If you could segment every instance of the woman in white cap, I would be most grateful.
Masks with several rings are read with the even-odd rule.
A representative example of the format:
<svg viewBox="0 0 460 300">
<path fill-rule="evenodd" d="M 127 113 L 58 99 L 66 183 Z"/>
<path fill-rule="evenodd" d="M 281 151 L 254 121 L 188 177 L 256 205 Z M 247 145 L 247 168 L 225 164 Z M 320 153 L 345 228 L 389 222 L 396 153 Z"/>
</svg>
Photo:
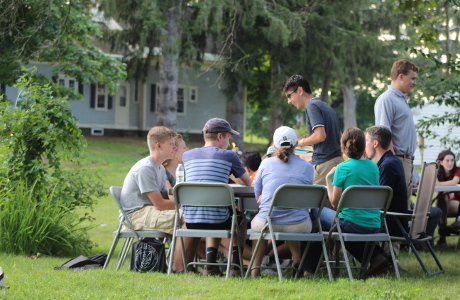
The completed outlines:
<svg viewBox="0 0 460 300">
<path fill-rule="evenodd" d="M 300 184 L 311 185 L 313 182 L 314 171 L 311 164 L 302 160 L 295 156 L 294 152 L 297 145 L 297 137 L 295 132 L 292 128 L 285 126 L 281 126 L 275 131 L 273 139 L 276 152 L 273 157 L 267 158 L 263 160 L 259 168 L 255 181 L 254 191 L 260 205 L 258 213 L 250 224 L 253 231 L 257 232 L 261 231 L 265 222 L 268 211 L 271 205 L 273 196 L 276 189 L 283 184 Z M 272 211 L 271 216 L 274 231 L 296 233 L 312 232 L 312 223 L 307 210 L 281 208 L 277 208 Z M 301 258 L 300 251 L 300 242 L 289 241 L 288 244 L 293 257 L 294 266 L 299 263 Z M 260 266 L 267 246 L 267 241 L 262 241 L 258 252 L 255 258 L 253 266 Z M 259 276 L 260 270 L 255 268 L 251 273 L 252 278 Z"/>
</svg>

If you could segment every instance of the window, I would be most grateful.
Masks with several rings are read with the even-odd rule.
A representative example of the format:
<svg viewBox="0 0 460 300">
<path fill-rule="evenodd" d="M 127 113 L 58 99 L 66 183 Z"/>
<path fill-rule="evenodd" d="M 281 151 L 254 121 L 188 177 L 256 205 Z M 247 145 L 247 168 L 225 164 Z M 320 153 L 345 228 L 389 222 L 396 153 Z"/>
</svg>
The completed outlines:
<svg viewBox="0 0 460 300">
<path fill-rule="evenodd" d="M 179 86 L 177 93 L 177 113 L 184 113 L 185 108 L 185 89 L 180 87 Z"/>
<path fill-rule="evenodd" d="M 72 78 L 68 79 L 68 88 L 70 88 L 75 90 L 77 87 L 76 80 Z"/>
<path fill-rule="evenodd" d="M 177 113 L 180 114 L 184 114 L 186 109 L 186 100 L 188 95 L 186 86 L 179 85 L 178 87 L 177 94 Z M 150 111 L 154 112 L 158 112 L 159 102 L 160 89 L 159 84 L 151 84 L 151 107 Z M 156 94 L 153 94 L 155 90 L 156 90 Z"/>
<path fill-rule="evenodd" d="M 106 88 L 104 84 L 98 82 L 97 84 L 91 84 L 90 89 L 91 87 L 90 108 L 94 108 L 97 110 L 103 110 L 112 109 L 112 107 L 113 97 L 108 95 L 107 89 Z M 126 92 L 125 95 L 126 97 Z"/>
<path fill-rule="evenodd" d="M 73 78 L 70 78 L 66 76 L 60 76 L 57 81 L 58 84 L 63 86 L 69 88 L 76 90 L 78 89 L 78 87 L 77 80 Z"/>
<path fill-rule="evenodd" d="M 193 103 L 197 103 L 198 99 L 198 91 L 197 87 L 193 86 L 190 86 L 188 89 L 189 102 Z"/>
<path fill-rule="evenodd" d="M 119 96 L 119 106 L 122 107 L 126 107 L 126 86 L 121 86 L 120 85 L 118 94 Z"/>
<path fill-rule="evenodd" d="M 107 105 L 108 99 L 105 85 L 98 82 L 97 84 L 96 97 L 96 109 L 107 109 Z"/>
</svg>

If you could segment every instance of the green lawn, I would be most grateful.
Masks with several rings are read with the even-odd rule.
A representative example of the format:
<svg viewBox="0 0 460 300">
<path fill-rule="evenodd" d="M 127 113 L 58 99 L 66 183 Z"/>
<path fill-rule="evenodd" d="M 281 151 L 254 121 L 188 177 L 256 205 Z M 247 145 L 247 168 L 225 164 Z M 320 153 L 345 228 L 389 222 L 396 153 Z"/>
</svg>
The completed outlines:
<svg viewBox="0 0 460 300">
<path fill-rule="evenodd" d="M 142 274 L 128 271 L 128 261 L 119 272 L 114 271 L 116 256 L 106 271 L 96 270 L 75 272 L 67 270 L 54 270 L 54 267 L 64 262 L 70 258 L 57 258 L 40 256 L 37 260 L 31 257 L 0 254 L 0 266 L 4 269 L 6 283 L 11 289 L 0 289 L 0 299 L 167 299 L 345 299 L 458 299 L 460 292 L 460 266 L 459 253 L 452 248 L 457 238 L 451 237 L 447 239 L 451 247 L 442 251 L 438 250 L 438 255 L 446 270 L 446 274 L 427 278 L 418 264 L 413 254 L 400 253 L 399 264 L 410 271 L 401 273 L 402 278 L 397 281 L 391 273 L 388 277 L 373 278 L 363 281 L 357 280 L 350 282 L 344 277 L 335 280 L 331 284 L 324 275 L 314 279 L 285 280 L 280 284 L 274 275 L 255 280 L 212 278 L 186 274 L 169 276 L 157 273 Z M 132 165 L 139 159 L 149 154 L 144 139 L 89 138 L 89 147 L 85 152 L 85 164 L 89 165 L 100 174 L 107 188 L 111 185 L 122 185 L 124 177 Z M 112 239 L 112 232 L 116 229 L 118 212 L 112 198 L 108 196 L 99 200 L 92 213 L 96 220 L 94 229 L 89 232 L 92 239 L 99 245 L 92 250 L 93 254 L 108 252 Z M 421 253 L 430 270 L 434 270 L 435 265 L 428 253 Z"/>
</svg>

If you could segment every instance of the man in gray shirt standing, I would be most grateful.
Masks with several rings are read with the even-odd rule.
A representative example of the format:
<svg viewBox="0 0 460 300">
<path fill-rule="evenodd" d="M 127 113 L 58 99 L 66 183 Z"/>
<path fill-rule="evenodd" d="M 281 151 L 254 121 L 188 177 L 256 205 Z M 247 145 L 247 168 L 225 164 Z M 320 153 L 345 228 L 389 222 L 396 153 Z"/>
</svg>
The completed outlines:
<svg viewBox="0 0 460 300">
<path fill-rule="evenodd" d="M 385 92 L 376 99 L 374 108 L 376 125 L 383 125 L 389 128 L 392 134 L 392 143 L 390 148 L 403 164 L 407 189 L 408 205 L 410 205 L 413 181 L 413 165 L 414 155 L 417 145 L 417 135 L 411 110 L 407 102 L 407 98 L 404 94 L 410 93 L 416 84 L 418 69 L 416 65 L 406 60 L 398 60 L 393 65 L 391 71 L 391 84 Z"/>
</svg>

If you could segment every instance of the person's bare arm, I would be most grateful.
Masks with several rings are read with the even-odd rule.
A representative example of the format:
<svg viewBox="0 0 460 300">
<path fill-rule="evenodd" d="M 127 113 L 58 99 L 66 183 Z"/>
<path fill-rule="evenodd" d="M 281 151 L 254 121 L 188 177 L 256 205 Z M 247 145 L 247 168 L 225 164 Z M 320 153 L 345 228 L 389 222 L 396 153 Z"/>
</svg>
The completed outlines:
<svg viewBox="0 0 460 300">
<path fill-rule="evenodd" d="M 146 193 L 150 200 L 157 210 L 174 210 L 175 208 L 174 201 L 172 201 L 168 198 L 169 199 L 165 199 L 159 191 L 154 191 Z"/>
<path fill-rule="evenodd" d="M 299 146 L 305 146 L 314 145 L 319 143 L 325 141 L 326 137 L 327 137 L 324 126 L 318 126 L 313 129 L 313 133 L 311 135 L 301 139 L 299 142 Z"/>
<path fill-rule="evenodd" d="M 336 168 L 337 167 L 333 167 L 329 172 L 326 177 L 326 182 L 328 194 L 329 199 L 333 208 L 336 208 L 340 200 L 341 195 L 343 190 L 341 187 L 333 186 L 332 184 L 333 178 Z"/>
<path fill-rule="evenodd" d="M 455 177 L 451 180 L 439 182 L 439 181 L 436 182 L 436 186 L 453 186 L 459 184 L 460 180 L 460 178 L 456 176 L 453 176 Z"/>
<path fill-rule="evenodd" d="M 237 181 L 234 182 L 237 182 L 239 184 L 249 186 L 251 186 L 252 183 L 250 177 L 248 173 L 246 173 L 241 176 L 242 177 L 237 178 Z"/>
</svg>

